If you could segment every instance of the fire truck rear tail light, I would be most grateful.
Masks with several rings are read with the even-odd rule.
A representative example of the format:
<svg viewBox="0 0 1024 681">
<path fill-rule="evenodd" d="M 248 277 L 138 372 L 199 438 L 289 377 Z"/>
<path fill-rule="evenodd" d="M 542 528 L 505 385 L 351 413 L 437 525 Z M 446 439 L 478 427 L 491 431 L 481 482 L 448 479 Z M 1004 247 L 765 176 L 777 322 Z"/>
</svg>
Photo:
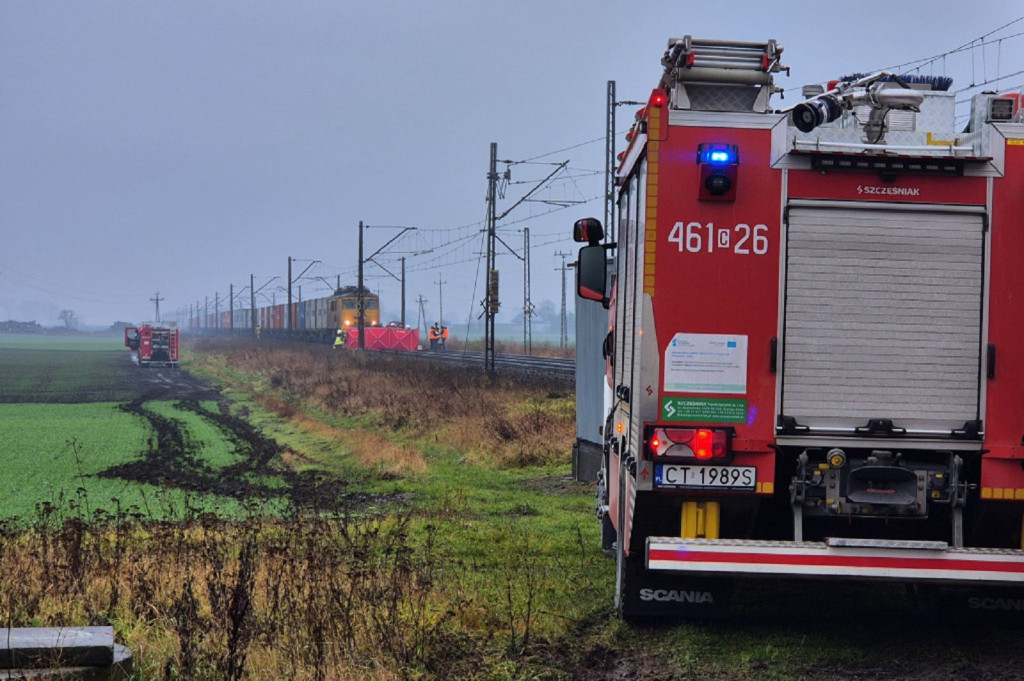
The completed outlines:
<svg viewBox="0 0 1024 681">
<path fill-rule="evenodd" d="M 729 452 L 729 431 L 725 429 L 718 429 L 687 427 L 655 427 L 648 440 L 648 450 L 652 458 L 693 459 L 704 460 L 728 458 Z"/>
</svg>

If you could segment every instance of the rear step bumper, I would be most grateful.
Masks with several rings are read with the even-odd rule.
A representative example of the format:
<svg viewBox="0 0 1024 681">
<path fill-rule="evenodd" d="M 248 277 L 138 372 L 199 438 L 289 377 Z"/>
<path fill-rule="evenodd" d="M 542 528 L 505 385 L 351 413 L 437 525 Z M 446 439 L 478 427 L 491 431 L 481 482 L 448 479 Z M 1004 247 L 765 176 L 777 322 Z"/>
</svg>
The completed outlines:
<svg viewBox="0 0 1024 681">
<path fill-rule="evenodd" d="M 944 541 L 899 541 L 831 538 L 821 542 L 684 539 L 669 537 L 650 537 L 647 541 L 647 566 L 650 570 L 724 575 L 831 577 L 907 581 L 1007 584 L 1024 584 L 1024 551 L 1007 549 L 949 548 Z"/>
</svg>

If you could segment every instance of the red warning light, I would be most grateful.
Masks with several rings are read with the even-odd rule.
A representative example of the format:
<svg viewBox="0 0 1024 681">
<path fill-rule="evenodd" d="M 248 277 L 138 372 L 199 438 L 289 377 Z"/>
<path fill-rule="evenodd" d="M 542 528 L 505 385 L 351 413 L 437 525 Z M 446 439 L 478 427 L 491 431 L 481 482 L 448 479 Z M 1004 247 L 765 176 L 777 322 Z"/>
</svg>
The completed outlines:
<svg viewBox="0 0 1024 681">
<path fill-rule="evenodd" d="M 714 437 L 712 431 L 708 429 L 699 429 L 694 437 L 693 448 L 695 454 L 698 459 L 710 459 L 713 455 L 713 449 L 712 445 Z"/>
<path fill-rule="evenodd" d="M 658 91 L 653 94 L 651 98 L 651 104 L 654 106 L 661 107 L 666 103 L 667 99 L 667 95 L 662 91 Z"/>
</svg>

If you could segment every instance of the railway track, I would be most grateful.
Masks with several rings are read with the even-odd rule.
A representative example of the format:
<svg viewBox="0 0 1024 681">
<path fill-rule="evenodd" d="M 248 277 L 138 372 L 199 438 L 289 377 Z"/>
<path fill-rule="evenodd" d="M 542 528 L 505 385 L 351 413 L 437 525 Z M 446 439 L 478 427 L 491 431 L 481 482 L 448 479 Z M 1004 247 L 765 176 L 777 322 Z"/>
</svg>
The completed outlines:
<svg viewBox="0 0 1024 681">
<path fill-rule="evenodd" d="M 554 376 L 571 383 L 575 376 L 575 358 L 556 358 L 532 355 L 511 354 L 497 353 L 495 357 L 495 370 L 499 372 L 513 372 L 523 374 L 534 374 Z M 413 352 L 403 351 L 389 351 L 395 354 L 425 361 L 437 361 L 469 367 L 485 368 L 484 352 L 450 349 L 443 351 L 422 350 Z M 329 331 L 297 332 L 272 330 L 263 332 L 262 338 L 269 340 L 298 341 L 324 345 L 329 345 L 333 339 L 333 335 Z M 212 335 L 248 337 L 247 330 L 241 334 L 216 330 L 203 330 L 204 334 Z"/>
<path fill-rule="evenodd" d="M 558 358 L 513 354 L 495 354 L 495 371 L 503 372 L 529 373 L 557 377 L 571 382 L 575 375 L 575 360 L 571 358 Z M 445 351 L 425 351 L 400 353 L 404 355 L 426 361 L 442 362 L 464 366 L 485 369 L 485 353 L 481 351 L 462 351 L 449 350 Z"/>
</svg>

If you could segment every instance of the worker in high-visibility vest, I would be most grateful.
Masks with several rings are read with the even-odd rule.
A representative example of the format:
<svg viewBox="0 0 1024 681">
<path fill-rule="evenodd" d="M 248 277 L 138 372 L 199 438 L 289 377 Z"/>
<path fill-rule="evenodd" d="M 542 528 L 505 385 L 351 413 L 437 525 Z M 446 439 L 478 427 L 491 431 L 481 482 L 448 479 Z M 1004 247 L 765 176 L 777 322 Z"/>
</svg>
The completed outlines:
<svg viewBox="0 0 1024 681">
<path fill-rule="evenodd" d="M 440 323 L 436 323 L 429 329 L 428 335 L 431 351 L 437 351 L 442 338 L 442 333 Z"/>
<path fill-rule="evenodd" d="M 333 348 L 336 350 L 345 348 L 347 341 L 347 333 L 342 329 L 338 329 L 336 333 L 336 337 L 333 344 Z"/>
<path fill-rule="evenodd" d="M 449 336 L 449 331 L 447 327 L 441 325 L 440 330 L 440 334 L 439 347 L 442 351 L 446 349 L 446 342 Z"/>
</svg>

